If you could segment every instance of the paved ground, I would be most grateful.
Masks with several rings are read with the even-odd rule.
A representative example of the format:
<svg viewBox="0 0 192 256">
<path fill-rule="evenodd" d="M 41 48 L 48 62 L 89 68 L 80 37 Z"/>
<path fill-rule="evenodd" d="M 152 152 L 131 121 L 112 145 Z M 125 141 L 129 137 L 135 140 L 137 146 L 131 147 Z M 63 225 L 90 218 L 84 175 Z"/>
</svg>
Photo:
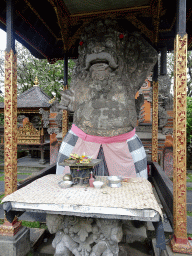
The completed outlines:
<svg viewBox="0 0 192 256">
<path fill-rule="evenodd" d="M 18 160 L 18 167 L 23 167 L 23 169 L 17 171 L 19 172 L 17 176 L 18 179 L 21 180 L 28 178 L 31 175 L 33 175 L 36 173 L 34 172 L 39 172 L 40 170 L 45 168 L 49 166 L 49 164 L 47 161 L 45 165 L 39 164 L 39 160 L 41 159 L 36 158 L 24 157 L 19 159 Z M 25 213 L 18 219 L 28 221 L 34 222 L 33 221 L 45 222 L 46 220 L 45 214 L 39 213 Z M 0 181 L 0 195 L 4 193 L 4 181 Z M 4 219 L 4 210 L 3 212 L 2 204 L 0 204 L 0 219 Z M 4 175 L 3 170 L 0 170 L 0 177 L 2 177 Z M 29 173 L 30 175 L 24 175 L 21 173 Z M 0 165 L 3 166 L 3 164 Z"/>
</svg>

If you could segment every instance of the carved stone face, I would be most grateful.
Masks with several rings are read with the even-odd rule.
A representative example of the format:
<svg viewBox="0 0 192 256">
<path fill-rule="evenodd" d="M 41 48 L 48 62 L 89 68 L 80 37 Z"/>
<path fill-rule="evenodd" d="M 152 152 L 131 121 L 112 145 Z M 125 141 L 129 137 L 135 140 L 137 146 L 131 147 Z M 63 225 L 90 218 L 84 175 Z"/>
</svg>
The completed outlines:
<svg viewBox="0 0 192 256">
<path fill-rule="evenodd" d="M 71 88 L 74 92 L 74 123 L 81 129 L 88 134 L 102 136 L 114 136 L 131 131 L 136 126 L 137 120 L 137 116 L 135 108 L 135 95 L 144 82 L 157 60 L 157 52 L 138 34 L 130 34 L 126 32 L 119 32 L 116 20 L 103 20 L 93 22 L 87 27 L 81 37 L 81 42 L 79 48 L 79 56 L 75 72 L 72 79 Z"/>
</svg>

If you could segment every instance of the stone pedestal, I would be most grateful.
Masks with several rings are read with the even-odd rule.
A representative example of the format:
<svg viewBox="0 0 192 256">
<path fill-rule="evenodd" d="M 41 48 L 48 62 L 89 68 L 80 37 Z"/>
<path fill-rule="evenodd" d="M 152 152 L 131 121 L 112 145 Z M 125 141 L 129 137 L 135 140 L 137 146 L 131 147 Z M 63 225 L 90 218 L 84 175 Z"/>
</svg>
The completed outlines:
<svg viewBox="0 0 192 256">
<path fill-rule="evenodd" d="M 15 236 L 8 236 L 0 235 L 0 255 L 5 256 L 25 256 L 30 250 L 30 231 L 28 228 L 24 227 L 22 227 L 17 233 Z"/>
<path fill-rule="evenodd" d="M 56 233 L 55 237 L 52 244 L 55 249 L 55 255 L 62 255 L 69 256 L 73 255 L 78 256 L 95 256 L 99 255 L 114 256 L 118 256 L 119 250 L 118 243 L 122 240 L 123 234 L 122 228 L 122 224 L 121 220 L 99 219 L 89 218 L 85 218 L 73 216 L 51 215 L 47 215 L 46 222 L 50 233 Z"/>
</svg>

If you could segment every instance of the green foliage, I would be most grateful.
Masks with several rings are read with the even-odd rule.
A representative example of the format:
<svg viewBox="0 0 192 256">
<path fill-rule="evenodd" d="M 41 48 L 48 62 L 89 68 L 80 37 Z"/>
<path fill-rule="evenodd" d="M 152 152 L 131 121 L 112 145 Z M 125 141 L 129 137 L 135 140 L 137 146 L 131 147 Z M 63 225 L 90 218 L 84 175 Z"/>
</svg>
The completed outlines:
<svg viewBox="0 0 192 256">
<path fill-rule="evenodd" d="M 192 182 L 192 174 L 190 173 L 188 174 L 187 175 L 187 182 Z"/>
<path fill-rule="evenodd" d="M 3 126 L 4 124 L 4 113 L 0 113 L 0 125 Z"/>
<path fill-rule="evenodd" d="M 45 59 L 38 59 L 33 56 L 26 48 L 19 43 L 16 43 L 17 59 L 17 77 L 18 95 L 25 91 L 31 88 L 34 84 L 36 75 L 39 81 L 39 85 L 46 94 L 53 98 L 53 93 L 59 101 L 61 96 L 59 91 L 63 90 L 64 74 L 64 60 L 58 60 L 55 64 L 51 64 Z M 4 53 L 2 50 L 0 53 L 0 84 L 3 85 L 4 83 Z M 70 84 L 71 77 L 73 68 L 76 63 L 72 60 L 68 60 L 68 84 Z M 1 97 L 0 100 L 1 102 Z"/>
<path fill-rule="evenodd" d="M 22 226 L 25 226 L 31 228 L 40 228 L 40 222 L 38 221 L 33 222 L 27 221 L 22 221 Z"/>
<path fill-rule="evenodd" d="M 5 195 L 3 194 L 1 195 L 0 196 L 0 205 L 1 203 L 1 202 Z"/>
<path fill-rule="evenodd" d="M 41 223 L 38 221 L 31 222 L 29 221 L 22 221 L 22 226 L 25 226 L 31 228 L 36 228 L 47 229 L 47 228 L 46 224 L 42 223 Z"/>
</svg>

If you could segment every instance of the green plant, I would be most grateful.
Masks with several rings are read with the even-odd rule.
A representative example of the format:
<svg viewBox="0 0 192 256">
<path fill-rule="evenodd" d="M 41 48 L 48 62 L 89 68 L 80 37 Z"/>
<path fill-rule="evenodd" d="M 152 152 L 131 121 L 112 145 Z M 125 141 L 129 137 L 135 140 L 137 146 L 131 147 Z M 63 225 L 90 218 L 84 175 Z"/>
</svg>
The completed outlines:
<svg viewBox="0 0 192 256">
<path fill-rule="evenodd" d="M 192 174 L 190 173 L 191 174 L 187 174 L 188 180 L 187 178 L 187 182 L 192 182 Z"/>
<path fill-rule="evenodd" d="M 38 221 L 31 222 L 29 221 L 22 221 L 22 226 L 25 226 L 31 228 L 36 228 L 47 229 L 47 227 L 45 223 L 41 223 Z"/>
<path fill-rule="evenodd" d="M 33 222 L 27 221 L 22 221 L 22 226 L 25 226 L 31 228 L 40 228 L 40 222 L 38 221 Z"/>
</svg>

